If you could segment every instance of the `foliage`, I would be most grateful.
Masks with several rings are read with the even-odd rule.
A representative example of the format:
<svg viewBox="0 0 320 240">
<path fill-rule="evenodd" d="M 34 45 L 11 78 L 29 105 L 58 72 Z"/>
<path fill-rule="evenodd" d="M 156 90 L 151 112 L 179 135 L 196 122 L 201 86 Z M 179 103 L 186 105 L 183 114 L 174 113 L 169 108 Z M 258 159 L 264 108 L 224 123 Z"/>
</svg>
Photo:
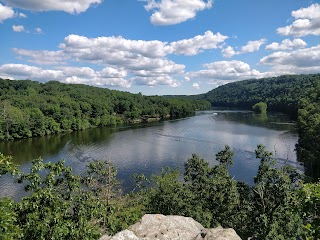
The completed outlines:
<svg viewBox="0 0 320 240">
<path fill-rule="evenodd" d="M 18 224 L 17 225 L 17 220 L 18 218 L 17 213 L 15 210 L 15 205 L 14 200 L 6 198 L 2 198 L 4 199 L 0 199 L 0 239 L 7 240 L 13 240 L 18 239 L 22 237 L 22 233 L 20 228 Z"/>
<path fill-rule="evenodd" d="M 298 122 L 297 122 L 299 137 L 298 143 L 296 147 L 297 151 L 297 157 L 300 162 L 304 163 L 305 171 L 306 175 L 309 176 L 311 181 L 317 181 L 320 177 L 320 162 L 319 158 L 320 154 L 320 80 L 319 84 L 307 98 L 301 99 L 299 106 L 298 117 Z"/>
<path fill-rule="evenodd" d="M 0 200 L 0 239 L 98 239 L 103 232 L 114 233 L 127 227 L 137 221 L 142 216 L 144 207 L 137 197 L 129 195 L 121 195 L 120 187 L 116 178 L 116 171 L 113 165 L 108 161 L 94 161 L 89 164 L 87 173 L 83 176 L 75 175 L 70 167 L 65 166 L 63 161 L 44 163 L 41 158 L 33 160 L 30 172 L 16 174 L 15 177 L 19 183 L 24 183 L 26 191 L 31 192 L 19 202 L 15 203 L 13 200 L 4 198 Z M 14 174 L 19 170 L 12 171 L 8 168 L 3 168 L 13 158 L 1 156 L 4 160 L 0 162 L 1 169 L 6 169 L 6 173 Z"/>
<path fill-rule="evenodd" d="M 22 230 L 25 239 L 94 239 L 100 236 L 99 229 L 94 225 L 96 211 L 100 204 L 96 201 L 93 205 L 94 198 L 88 193 L 82 190 L 80 186 L 79 176 L 73 174 L 71 168 L 65 166 L 62 161 L 55 163 L 45 163 L 40 159 L 35 159 L 29 173 L 21 174 L 18 180 L 20 183 L 26 181 L 25 189 L 32 192 L 31 196 L 24 197 L 21 202 L 17 203 L 16 210 L 19 216 L 18 223 Z"/>
<path fill-rule="evenodd" d="M 299 212 L 294 211 L 295 206 L 295 202 L 293 198 L 293 194 L 295 190 L 295 183 L 288 172 L 286 167 L 277 168 L 275 159 L 272 157 L 272 153 L 266 151 L 264 146 L 259 145 L 256 151 L 256 157 L 261 160 L 257 176 L 254 178 L 255 184 L 253 188 L 253 224 L 255 235 L 263 239 L 295 239 L 302 234 L 302 221 Z"/>
<path fill-rule="evenodd" d="M 312 183 L 304 184 L 302 188 L 298 191 L 298 198 L 300 201 L 299 209 L 298 210 L 302 212 L 304 221 L 305 235 L 306 239 L 320 239 L 320 182 L 316 183 Z"/>
<path fill-rule="evenodd" d="M 186 100 L 175 98 L 170 99 L 157 96 L 144 96 L 141 94 L 133 94 L 129 93 L 83 85 L 76 85 L 64 84 L 56 81 L 52 81 L 45 83 L 40 83 L 27 80 L 13 81 L 0 79 L 0 140 L 7 140 L 55 134 L 62 132 L 75 131 L 98 126 L 106 126 L 143 121 L 147 121 L 150 118 L 158 119 L 172 117 L 179 117 L 194 114 L 195 110 L 207 109 L 211 107 L 209 102 L 205 101 L 198 101 Z"/>
<path fill-rule="evenodd" d="M 267 104 L 270 111 L 276 111 L 285 113 L 295 117 L 297 116 L 299 99 L 308 96 L 309 92 L 315 87 L 316 83 L 320 78 L 320 74 L 310 74 L 308 75 L 288 75 L 270 78 L 256 79 L 234 82 L 221 86 L 208 92 L 208 93 L 196 96 L 186 97 L 186 99 L 199 99 L 211 101 L 212 106 L 219 107 L 233 107 L 249 109 L 255 104 L 259 102 L 264 102 Z"/>
<path fill-rule="evenodd" d="M 295 196 L 297 180 L 299 176 L 294 170 L 287 166 L 278 169 L 271 153 L 267 152 L 263 146 L 259 145 L 256 151 L 257 156 L 261 161 L 258 173 L 255 179 L 255 185 L 250 187 L 246 184 L 236 181 L 229 176 L 228 167 L 233 164 L 233 153 L 228 145 L 225 149 L 216 154 L 216 159 L 219 163 L 218 165 L 211 167 L 208 162 L 193 154 L 191 158 L 185 163 L 184 182 L 179 181 L 179 171 L 167 169 L 159 175 L 154 177 L 154 186 L 149 189 L 146 193 L 147 210 L 154 213 L 173 214 L 177 214 L 192 217 L 207 227 L 214 227 L 218 225 L 235 228 L 239 235 L 245 239 L 253 236 L 259 239 L 295 239 L 303 234 L 302 224 L 301 211 L 294 211 L 298 205 Z"/>
<path fill-rule="evenodd" d="M 319 228 L 320 184 L 305 184 L 300 187 L 301 176 L 291 167 L 286 165 L 279 167 L 270 152 L 266 151 L 265 146 L 259 145 L 256 150 L 256 157 L 261 161 L 253 186 L 234 180 L 229 174 L 228 169 L 233 163 L 233 153 L 228 145 L 216 155 L 217 164 L 213 166 L 203 159 L 194 154 L 186 162 L 184 167 L 183 182 L 178 169 L 163 168 L 161 174 L 153 176 L 150 187 L 144 187 L 148 180 L 142 175 L 135 175 L 137 186 L 140 190 L 135 189 L 132 193 L 123 195 L 117 178 L 117 171 L 110 161 L 94 161 L 88 164 L 88 170 L 83 176 L 75 175 L 69 167 L 65 166 L 63 161 L 45 163 L 40 159 L 34 160 L 29 173 L 20 173 L 15 175 L 19 182 L 25 183 L 25 189 L 31 193 L 17 203 L 5 198 L 0 200 L 0 239 L 96 239 L 103 233 L 113 234 L 136 222 L 144 213 L 159 213 L 169 215 L 190 216 L 206 227 L 214 227 L 218 225 L 234 228 L 243 239 L 250 237 L 257 239 L 314 239 L 319 238 Z M 5 173 L 17 173 L 12 170 Z M 2 156 L 3 159 L 12 159 Z"/>
<path fill-rule="evenodd" d="M 264 102 L 261 102 L 254 104 L 252 107 L 253 110 L 258 113 L 265 114 L 266 114 L 267 110 L 267 104 Z"/>
<path fill-rule="evenodd" d="M 2 175 L 9 174 L 15 174 L 19 172 L 18 168 L 13 162 L 13 160 L 11 156 L 4 156 L 1 152 L 0 154 L 0 178 Z"/>
</svg>

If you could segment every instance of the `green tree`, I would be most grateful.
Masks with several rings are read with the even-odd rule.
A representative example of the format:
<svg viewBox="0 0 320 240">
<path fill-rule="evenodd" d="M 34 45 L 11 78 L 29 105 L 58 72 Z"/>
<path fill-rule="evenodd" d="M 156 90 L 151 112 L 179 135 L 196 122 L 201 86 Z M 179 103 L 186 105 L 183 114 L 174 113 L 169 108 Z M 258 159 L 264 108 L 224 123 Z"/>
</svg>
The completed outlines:
<svg viewBox="0 0 320 240">
<path fill-rule="evenodd" d="M 304 184 L 302 188 L 297 191 L 298 199 L 299 199 L 299 203 L 297 211 L 301 211 L 303 216 L 304 224 L 304 234 L 306 239 L 320 239 L 320 182 L 316 183 L 312 183 Z"/>
<path fill-rule="evenodd" d="M 254 104 L 252 107 L 253 110 L 258 113 L 265 114 L 266 114 L 267 110 L 267 104 L 264 102 L 261 102 Z"/>
<path fill-rule="evenodd" d="M 91 195 L 81 190 L 79 176 L 73 174 L 71 168 L 65 166 L 62 161 L 55 163 L 45 163 L 40 159 L 35 159 L 29 173 L 21 174 L 18 180 L 21 183 L 26 181 L 25 189 L 32 194 L 23 198 L 22 201 L 17 203 L 16 210 L 18 217 L 17 221 L 22 230 L 24 239 L 94 239 L 100 236 L 99 228 L 94 224 L 95 214 L 99 206 L 99 202 L 94 202 Z"/>
<path fill-rule="evenodd" d="M 294 211 L 296 200 L 292 197 L 295 190 L 295 185 L 285 168 L 277 168 L 275 160 L 270 152 L 266 151 L 264 146 L 258 145 L 255 156 L 261 160 L 257 175 L 254 179 L 255 184 L 253 188 L 253 217 L 252 232 L 258 237 L 262 239 L 295 239 L 302 234 L 302 220 L 298 212 Z"/>
<path fill-rule="evenodd" d="M 9 240 L 22 239 L 23 235 L 19 225 L 18 224 L 18 216 L 16 211 L 15 210 L 15 204 L 13 200 L 8 198 L 3 198 L 1 199 L 0 200 L 0 239 L 7 240 Z"/>
</svg>

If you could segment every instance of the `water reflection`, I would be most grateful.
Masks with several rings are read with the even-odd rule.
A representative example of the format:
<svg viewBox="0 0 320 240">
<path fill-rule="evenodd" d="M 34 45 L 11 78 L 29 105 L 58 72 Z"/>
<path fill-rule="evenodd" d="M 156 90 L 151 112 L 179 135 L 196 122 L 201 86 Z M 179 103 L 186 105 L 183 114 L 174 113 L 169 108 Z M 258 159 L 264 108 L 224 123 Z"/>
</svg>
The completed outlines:
<svg viewBox="0 0 320 240">
<path fill-rule="evenodd" d="M 230 145 L 235 153 L 235 165 L 230 170 L 236 179 L 250 183 L 258 168 L 259 160 L 255 159 L 254 150 L 258 144 L 264 144 L 268 150 L 273 151 L 281 163 L 288 161 L 296 163 L 294 148 L 297 138 L 294 125 L 285 115 L 275 114 L 261 115 L 246 111 L 200 111 L 195 116 L 183 119 L 140 125 L 110 128 L 97 128 L 79 132 L 34 139 L 12 142 L 0 143 L 0 151 L 14 156 L 16 162 L 25 166 L 31 160 L 40 156 L 46 161 L 56 161 L 60 159 L 65 159 L 67 164 L 73 167 L 77 173 L 81 173 L 89 161 L 96 159 L 104 160 L 109 159 L 117 166 L 119 176 L 128 192 L 133 186 L 130 176 L 134 173 L 143 173 L 148 176 L 160 172 L 161 168 L 166 166 L 182 168 L 185 161 L 194 153 L 209 161 L 212 165 L 216 164 L 214 157 L 217 152 L 224 148 L 225 143 Z M 8 179 L 1 180 L 0 184 L 1 188 L 13 188 Z M 9 191 L 1 191 L 0 195 L 7 195 Z"/>
</svg>

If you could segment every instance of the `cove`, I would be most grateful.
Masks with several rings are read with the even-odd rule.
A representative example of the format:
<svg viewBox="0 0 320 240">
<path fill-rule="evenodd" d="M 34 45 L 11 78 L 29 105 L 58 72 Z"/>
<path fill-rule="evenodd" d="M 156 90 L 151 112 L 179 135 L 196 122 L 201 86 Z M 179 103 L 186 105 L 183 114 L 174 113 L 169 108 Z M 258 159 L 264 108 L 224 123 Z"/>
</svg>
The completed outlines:
<svg viewBox="0 0 320 240">
<path fill-rule="evenodd" d="M 184 162 L 194 153 L 208 161 L 213 165 L 218 164 L 215 160 L 215 154 L 223 149 L 225 145 L 229 145 L 234 152 L 234 166 L 229 169 L 231 174 L 235 179 L 252 184 L 259 165 L 259 159 L 255 159 L 255 150 L 258 144 L 264 144 L 268 151 L 272 151 L 275 155 L 279 164 L 290 163 L 301 170 L 301 166 L 297 163 L 294 149 L 298 139 L 295 129 L 295 123 L 290 120 L 288 116 L 278 113 L 269 113 L 265 115 L 256 114 L 250 111 L 230 110 L 198 111 L 195 116 L 181 119 L 137 125 L 98 128 L 58 135 L 0 143 L 0 152 L 14 157 L 16 163 L 22 166 L 23 171 L 27 171 L 31 160 L 40 157 L 47 161 L 55 162 L 61 159 L 65 160 L 67 165 L 72 167 L 76 173 L 82 173 L 89 162 L 95 159 L 112 161 L 118 170 L 118 177 L 127 193 L 133 188 L 133 181 L 131 177 L 133 173 L 144 174 L 148 177 L 161 172 L 164 167 L 178 168 L 183 172 Z M 5 176 L 0 181 L 0 197 L 7 196 L 18 197 L 23 190 L 12 183 L 12 179 Z"/>
</svg>

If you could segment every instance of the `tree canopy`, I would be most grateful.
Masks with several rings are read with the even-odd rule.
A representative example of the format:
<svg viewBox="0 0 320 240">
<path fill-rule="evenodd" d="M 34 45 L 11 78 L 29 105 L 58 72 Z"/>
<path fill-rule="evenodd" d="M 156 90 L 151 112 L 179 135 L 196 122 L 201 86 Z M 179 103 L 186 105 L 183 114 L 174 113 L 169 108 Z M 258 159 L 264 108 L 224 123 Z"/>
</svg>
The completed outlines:
<svg viewBox="0 0 320 240">
<path fill-rule="evenodd" d="M 299 100 L 304 97 L 308 96 L 309 92 L 316 86 L 316 84 L 320 79 L 320 74 L 311 74 L 307 75 L 287 75 L 270 78 L 257 79 L 234 82 L 224 85 L 212 90 L 205 94 L 189 97 L 192 99 L 201 99 L 210 101 L 211 105 L 217 107 L 235 107 L 249 109 L 255 104 L 260 102 L 264 102 L 267 104 L 270 111 L 276 111 L 285 113 L 295 117 L 297 116 L 298 106 Z"/>
<path fill-rule="evenodd" d="M 75 131 L 98 126 L 106 126 L 127 123 L 132 123 L 142 121 L 146 121 L 151 118 L 161 119 L 170 117 L 175 118 L 183 116 L 192 115 L 197 110 L 210 108 L 210 103 L 206 101 L 197 101 L 185 100 L 174 98 L 170 99 L 157 96 L 144 96 L 141 94 L 135 94 L 83 85 L 79 85 L 64 84 L 56 81 L 52 81 L 45 83 L 41 83 L 28 80 L 13 81 L 0 79 L 0 140 L 4 140 L 24 138 L 54 134 L 69 131 Z"/>
</svg>

